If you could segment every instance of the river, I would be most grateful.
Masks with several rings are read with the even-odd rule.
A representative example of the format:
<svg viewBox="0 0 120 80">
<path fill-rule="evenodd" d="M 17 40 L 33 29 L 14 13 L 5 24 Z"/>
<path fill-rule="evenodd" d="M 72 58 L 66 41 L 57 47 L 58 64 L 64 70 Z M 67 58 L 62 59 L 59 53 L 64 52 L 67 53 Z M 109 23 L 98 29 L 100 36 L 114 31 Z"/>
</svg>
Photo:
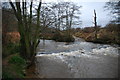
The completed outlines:
<svg viewBox="0 0 120 80">
<path fill-rule="evenodd" d="M 61 42 L 57 42 L 50 40 L 41 40 L 39 45 L 37 51 L 38 52 L 36 56 L 36 65 L 35 72 L 39 79 L 42 75 L 45 78 L 117 78 L 118 76 L 118 60 L 119 52 L 118 47 L 117 45 L 113 46 L 105 44 L 96 44 L 88 42 L 85 41 L 79 38 L 75 38 L 75 42 L 69 43 Z"/>
</svg>

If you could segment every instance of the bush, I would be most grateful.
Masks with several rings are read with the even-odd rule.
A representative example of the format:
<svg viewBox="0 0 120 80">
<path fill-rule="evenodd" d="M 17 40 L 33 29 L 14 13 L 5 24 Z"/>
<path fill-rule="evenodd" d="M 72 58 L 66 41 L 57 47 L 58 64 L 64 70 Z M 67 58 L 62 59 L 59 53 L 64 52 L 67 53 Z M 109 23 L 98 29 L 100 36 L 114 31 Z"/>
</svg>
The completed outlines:
<svg viewBox="0 0 120 80">
<path fill-rule="evenodd" d="M 8 43 L 18 43 L 20 40 L 20 36 L 19 32 L 8 32 L 6 33 L 5 42 Z"/>
<path fill-rule="evenodd" d="M 61 34 L 57 32 L 57 33 L 54 34 L 52 39 L 56 41 L 62 41 L 61 37 L 63 36 Z"/>
<path fill-rule="evenodd" d="M 64 42 L 74 42 L 75 40 L 71 35 L 69 36 L 64 36 Z"/>
<path fill-rule="evenodd" d="M 20 47 L 19 43 L 8 43 L 7 45 L 3 45 L 3 50 L 2 54 L 3 58 L 4 58 L 12 54 L 19 53 L 20 49 Z"/>
<path fill-rule="evenodd" d="M 2 76 L 4 79 L 9 78 L 24 78 L 24 70 L 26 66 L 26 61 L 18 55 L 14 55 L 16 56 L 12 56 L 8 61 L 8 65 L 4 65 L 3 70 L 3 75 Z"/>
<path fill-rule="evenodd" d="M 26 64 L 24 59 L 21 57 L 17 55 L 12 57 L 11 57 L 9 61 L 10 64 L 13 64 L 18 65 L 24 67 L 25 63 Z"/>
<path fill-rule="evenodd" d="M 52 39 L 59 42 L 74 42 L 75 39 L 70 35 L 69 36 L 64 33 L 65 34 L 55 33 Z"/>
</svg>

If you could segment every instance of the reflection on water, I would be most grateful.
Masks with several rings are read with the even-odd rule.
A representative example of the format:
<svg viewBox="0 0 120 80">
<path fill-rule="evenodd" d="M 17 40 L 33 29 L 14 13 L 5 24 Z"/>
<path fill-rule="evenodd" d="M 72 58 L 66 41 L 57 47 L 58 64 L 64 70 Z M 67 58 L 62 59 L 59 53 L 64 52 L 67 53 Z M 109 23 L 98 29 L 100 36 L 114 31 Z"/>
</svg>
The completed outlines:
<svg viewBox="0 0 120 80">
<path fill-rule="evenodd" d="M 42 75 L 47 78 L 113 78 L 118 77 L 118 49 L 109 45 L 104 45 L 91 43 L 85 42 L 86 41 L 79 39 L 81 38 L 76 38 L 75 42 L 73 43 L 69 43 L 67 46 L 65 42 L 55 42 L 51 40 L 44 40 L 46 41 L 41 40 L 41 41 L 38 48 L 38 53 L 36 56 L 36 72 L 38 75 L 38 77 Z"/>
</svg>

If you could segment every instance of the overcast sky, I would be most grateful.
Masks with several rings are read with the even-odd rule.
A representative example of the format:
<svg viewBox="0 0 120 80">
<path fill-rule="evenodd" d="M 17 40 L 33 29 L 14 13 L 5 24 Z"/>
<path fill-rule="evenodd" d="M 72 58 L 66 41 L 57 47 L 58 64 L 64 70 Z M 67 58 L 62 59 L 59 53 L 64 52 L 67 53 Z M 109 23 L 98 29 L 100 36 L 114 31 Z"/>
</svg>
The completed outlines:
<svg viewBox="0 0 120 80">
<path fill-rule="evenodd" d="M 82 14 L 81 15 L 82 25 L 79 26 L 82 27 L 86 27 L 93 26 L 93 22 L 92 24 L 93 20 L 93 15 L 94 13 L 93 12 L 95 8 L 97 15 L 97 19 L 98 25 L 104 26 L 109 23 L 109 22 L 111 18 L 111 16 L 110 16 L 108 11 L 105 11 L 103 7 L 104 7 L 106 2 L 110 0 L 43 0 L 43 2 L 50 2 L 65 1 L 74 2 L 78 5 L 81 5 L 82 7 L 80 10 Z"/>
<path fill-rule="evenodd" d="M 81 11 L 81 15 L 80 15 L 82 23 L 81 25 L 75 27 L 88 27 L 93 26 L 93 22 L 92 24 L 93 20 L 94 16 L 93 18 L 94 13 L 93 12 L 95 8 L 97 15 L 97 24 L 103 26 L 104 26 L 109 23 L 110 20 L 112 19 L 111 16 L 110 16 L 108 11 L 105 11 L 105 9 L 103 7 L 106 5 L 104 4 L 110 0 L 42 0 L 43 4 L 45 2 L 55 2 L 64 1 L 71 2 L 75 2 L 76 5 L 80 5 L 83 7 L 79 10 Z M 3 0 L 1 1 L 5 1 L 7 0 Z M 13 1 L 15 0 L 11 0 Z"/>
<path fill-rule="evenodd" d="M 81 14 L 82 12 L 81 17 L 82 23 L 82 27 L 93 26 L 93 22 L 92 24 L 93 20 L 94 16 L 93 18 L 94 14 L 93 12 L 95 8 L 96 11 L 97 17 L 97 24 L 102 26 L 106 26 L 104 25 L 108 24 L 109 20 L 110 22 L 111 16 L 107 14 L 109 14 L 109 13 L 107 10 L 106 12 L 104 8 L 105 2 L 81 2 L 80 4 L 83 6 L 81 10 Z"/>
</svg>

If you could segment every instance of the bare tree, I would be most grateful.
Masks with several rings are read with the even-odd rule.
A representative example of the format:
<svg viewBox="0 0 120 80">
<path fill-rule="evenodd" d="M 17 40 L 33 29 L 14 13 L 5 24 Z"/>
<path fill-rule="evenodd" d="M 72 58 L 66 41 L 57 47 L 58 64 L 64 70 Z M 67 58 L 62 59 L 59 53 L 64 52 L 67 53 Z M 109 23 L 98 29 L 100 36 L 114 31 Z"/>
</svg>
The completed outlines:
<svg viewBox="0 0 120 80">
<path fill-rule="evenodd" d="M 41 0 L 40 0 L 38 5 L 37 6 L 36 13 L 37 11 L 36 15 L 37 15 L 36 17 L 37 21 L 36 26 L 32 26 L 33 12 L 33 0 L 31 0 L 30 4 L 29 2 L 30 5 L 27 4 L 26 0 L 22 0 L 24 2 L 20 2 L 21 1 L 19 0 L 18 0 L 19 2 L 17 2 L 14 3 L 10 0 L 10 2 L 9 2 L 11 6 L 14 11 L 14 13 L 18 21 L 18 28 L 20 35 L 20 55 L 24 58 L 30 61 L 31 61 L 31 64 L 34 60 L 34 58 L 36 54 L 36 49 L 39 43 L 39 42 L 38 38 L 39 40 L 40 28 L 40 16 L 41 2 L 42 4 Z"/>
<path fill-rule="evenodd" d="M 97 39 L 98 28 L 97 27 L 97 23 L 96 19 L 97 19 L 96 15 L 96 11 L 94 9 L 94 23 L 93 21 L 95 28 L 95 39 Z"/>
<path fill-rule="evenodd" d="M 110 10 L 110 14 L 111 13 L 113 17 L 111 21 L 112 24 L 117 24 L 117 28 L 116 35 L 117 35 L 115 39 L 118 44 L 120 44 L 120 35 L 119 37 L 120 33 L 120 1 L 118 0 L 115 1 L 113 0 L 110 1 L 105 3 L 107 4 L 103 7 L 105 7 L 105 9 Z"/>
<path fill-rule="evenodd" d="M 52 7 L 51 7 L 54 12 L 55 19 L 55 23 L 54 23 L 56 27 L 56 28 L 61 29 L 62 26 L 66 26 L 66 29 L 71 28 L 73 24 L 74 25 L 75 25 L 81 22 L 79 19 L 80 14 L 77 13 L 81 13 L 80 12 L 79 8 L 80 10 L 81 6 L 78 6 L 71 2 L 58 2 L 60 3 L 56 3 L 52 4 Z M 76 20 L 75 22 L 75 19 L 78 20 L 78 22 Z"/>
<path fill-rule="evenodd" d="M 110 22 L 120 24 L 120 1 L 118 0 L 119 1 L 115 0 L 117 1 L 112 0 L 108 2 L 106 2 L 106 3 L 105 7 L 104 5 L 105 9 L 110 10 L 110 13 L 115 14 L 113 16 L 113 20 Z"/>
<path fill-rule="evenodd" d="M 78 6 L 73 3 L 67 2 L 65 4 L 65 17 L 63 18 L 66 18 L 66 28 L 68 36 L 72 35 L 70 34 L 72 26 L 78 24 L 76 25 L 80 24 L 81 20 L 80 22 L 79 17 L 80 14 L 79 15 L 75 13 L 80 13 L 80 12 L 79 8 L 80 10 L 81 6 Z M 77 20 L 79 21 L 74 21 Z"/>
</svg>

